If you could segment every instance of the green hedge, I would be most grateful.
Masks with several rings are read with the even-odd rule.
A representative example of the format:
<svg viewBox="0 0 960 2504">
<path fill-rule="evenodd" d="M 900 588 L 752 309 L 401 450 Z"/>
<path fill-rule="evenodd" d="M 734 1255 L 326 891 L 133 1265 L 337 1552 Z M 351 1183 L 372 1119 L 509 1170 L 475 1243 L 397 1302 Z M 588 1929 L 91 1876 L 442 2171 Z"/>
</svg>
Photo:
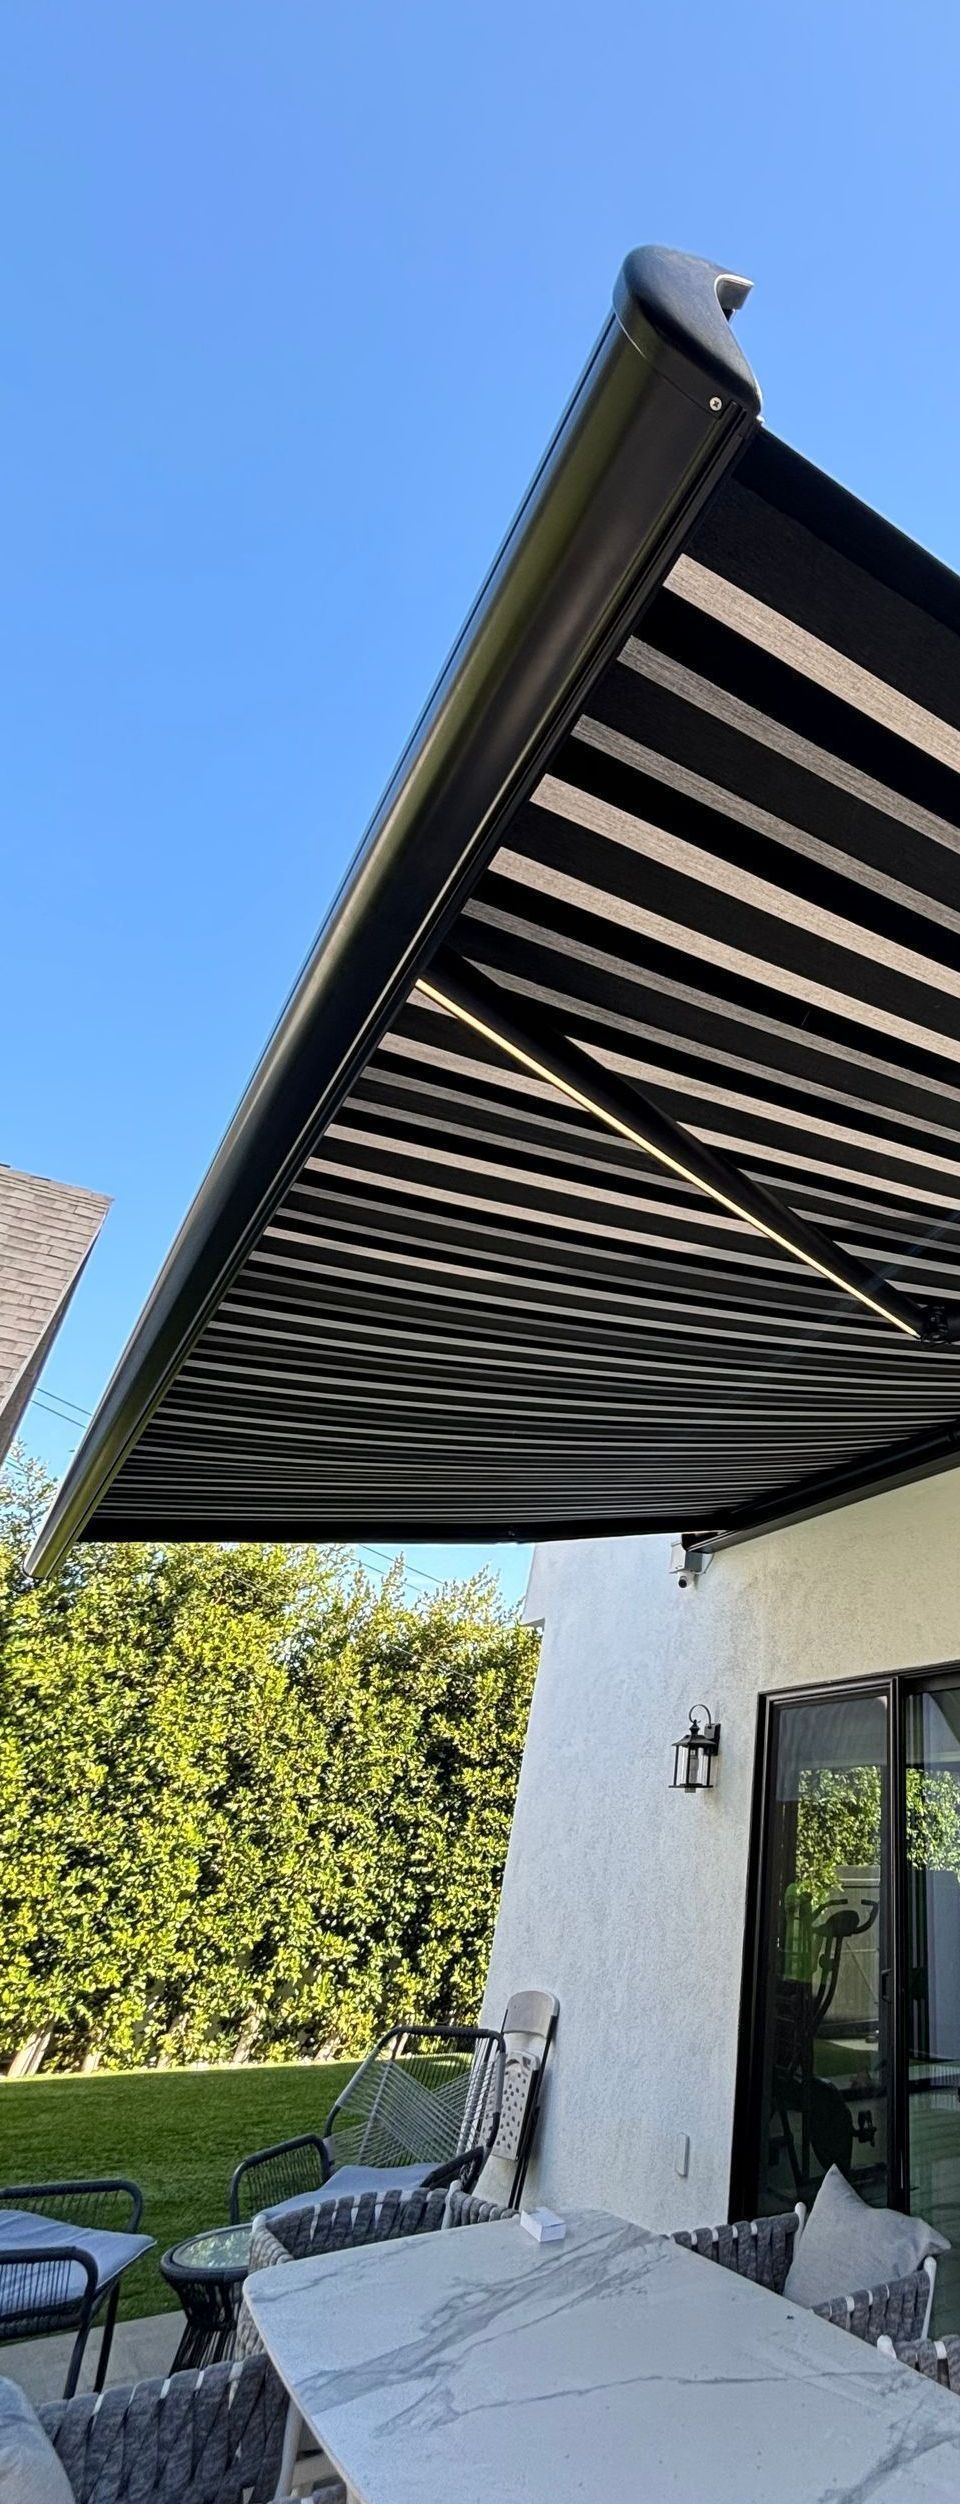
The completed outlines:
<svg viewBox="0 0 960 2504">
<path fill-rule="evenodd" d="M 292 2059 L 359 2051 L 398 2014 L 446 2019 L 474 2015 L 482 1989 L 536 1664 L 536 1637 L 504 1607 L 492 1576 L 451 1584 L 409 1603 L 399 1568 L 381 1582 L 357 1570 L 342 1551 L 262 1546 L 79 1546 L 57 1578 L 27 1589 L 21 1561 L 44 1488 L 21 1461 L 0 1493 L 0 2066 L 50 2029 L 46 2066 L 76 2069 L 87 2059 L 119 2068 L 239 2058 Z"/>
</svg>

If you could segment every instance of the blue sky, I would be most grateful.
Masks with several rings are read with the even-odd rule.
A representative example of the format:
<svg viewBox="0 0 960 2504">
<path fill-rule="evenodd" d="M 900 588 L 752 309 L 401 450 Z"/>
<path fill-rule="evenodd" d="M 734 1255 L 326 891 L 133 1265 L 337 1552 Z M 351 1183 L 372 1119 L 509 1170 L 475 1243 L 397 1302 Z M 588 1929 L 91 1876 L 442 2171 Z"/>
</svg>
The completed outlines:
<svg viewBox="0 0 960 2504">
<path fill-rule="evenodd" d="M 6 0 L 0 37 L 0 208 L 5 236 L 0 430 L 5 512 L 0 690 L 3 815 L 3 1159 L 113 1194 L 115 1207 L 46 1373 L 51 1394 L 92 1409 L 412 723 L 598 329 L 620 259 L 637 241 L 664 240 L 745 269 L 757 287 L 740 327 L 775 428 L 958 565 L 960 14 L 950 5 L 642 6 L 349 0 L 61 0 Z M 26 1439 L 59 1474 L 76 1434 L 34 1405 Z M 409 1550 L 419 1571 L 461 1570 L 479 1551 Z M 498 1550 L 508 1591 L 522 1587 L 523 1552 Z"/>
</svg>

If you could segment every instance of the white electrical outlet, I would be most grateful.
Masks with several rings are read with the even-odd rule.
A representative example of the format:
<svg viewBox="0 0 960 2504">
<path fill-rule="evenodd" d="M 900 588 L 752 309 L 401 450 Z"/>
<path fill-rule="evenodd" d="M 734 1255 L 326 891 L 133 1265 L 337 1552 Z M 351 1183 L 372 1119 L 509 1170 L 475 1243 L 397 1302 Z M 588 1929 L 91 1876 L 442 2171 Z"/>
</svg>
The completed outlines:
<svg viewBox="0 0 960 2504">
<path fill-rule="evenodd" d="M 689 2171 L 690 2143 L 689 2136 L 681 2133 L 677 2138 L 675 2148 L 675 2171 L 680 2178 L 687 2178 Z"/>
</svg>

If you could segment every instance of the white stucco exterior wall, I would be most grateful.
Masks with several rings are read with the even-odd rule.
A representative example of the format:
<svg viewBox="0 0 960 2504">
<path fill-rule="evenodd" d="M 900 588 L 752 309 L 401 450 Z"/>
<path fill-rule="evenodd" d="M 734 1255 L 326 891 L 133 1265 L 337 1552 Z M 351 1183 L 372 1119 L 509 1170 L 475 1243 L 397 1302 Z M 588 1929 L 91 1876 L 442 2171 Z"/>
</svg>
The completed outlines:
<svg viewBox="0 0 960 2504">
<path fill-rule="evenodd" d="M 960 1657 L 960 1473 L 954 1472 L 744 1545 L 712 1561 L 698 1589 L 681 1592 L 669 1570 L 668 1540 L 601 1540 L 540 1547 L 535 1553 L 524 1614 L 545 1628 L 485 2002 L 489 2021 L 498 2022 L 510 1991 L 531 1985 L 555 1990 L 562 2005 L 553 2072 L 526 2194 L 562 2209 L 576 2198 L 663 2228 L 719 2220 L 727 2208 L 757 1696 L 764 1691 L 949 1661 Z M 686 1797 L 671 1791 L 672 1747 L 697 1702 L 709 1706 L 723 1726 L 715 1792 Z M 674 2171 L 680 2133 L 691 2139 L 688 2178 Z"/>
</svg>

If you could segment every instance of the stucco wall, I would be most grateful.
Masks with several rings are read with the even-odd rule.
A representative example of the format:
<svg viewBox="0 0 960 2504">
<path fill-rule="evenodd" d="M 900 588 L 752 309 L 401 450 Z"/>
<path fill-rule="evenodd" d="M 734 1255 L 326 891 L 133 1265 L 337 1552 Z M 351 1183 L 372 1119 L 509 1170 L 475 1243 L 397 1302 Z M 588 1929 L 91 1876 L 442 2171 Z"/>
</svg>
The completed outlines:
<svg viewBox="0 0 960 2504">
<path fill-rule="evenodd" d="M 669 1571 L 669 1542 L 660 1539 L 582 1542 L 540 1547 L 534 1557 L 525 1614 L 544 1623 L 544 1638 L 484 2006 L 495 2023 L 511 1990 L 534 1985 L 554 1989 L 562 2005 L 553 2076 L 527 2192 L 561 2208 L 575 2200 L 609 2206 L 656 2227 L 705 2222 L 726 2215 L 757 1694 L 761 1691 L 960 1658 L 960 1473 L 955 1472 L 745 1545 L 713 1561 L 697 1590 L 681 1592 Z M 672 1746 L 695 1703 L 705 1703 L 723 1723 L 716 1792 L 687 1797 L 671 1792 Z M 690 2136 L 689 2175 L 681 2180 L 673 2168 L 678 2134 Z"/>
</svg>

